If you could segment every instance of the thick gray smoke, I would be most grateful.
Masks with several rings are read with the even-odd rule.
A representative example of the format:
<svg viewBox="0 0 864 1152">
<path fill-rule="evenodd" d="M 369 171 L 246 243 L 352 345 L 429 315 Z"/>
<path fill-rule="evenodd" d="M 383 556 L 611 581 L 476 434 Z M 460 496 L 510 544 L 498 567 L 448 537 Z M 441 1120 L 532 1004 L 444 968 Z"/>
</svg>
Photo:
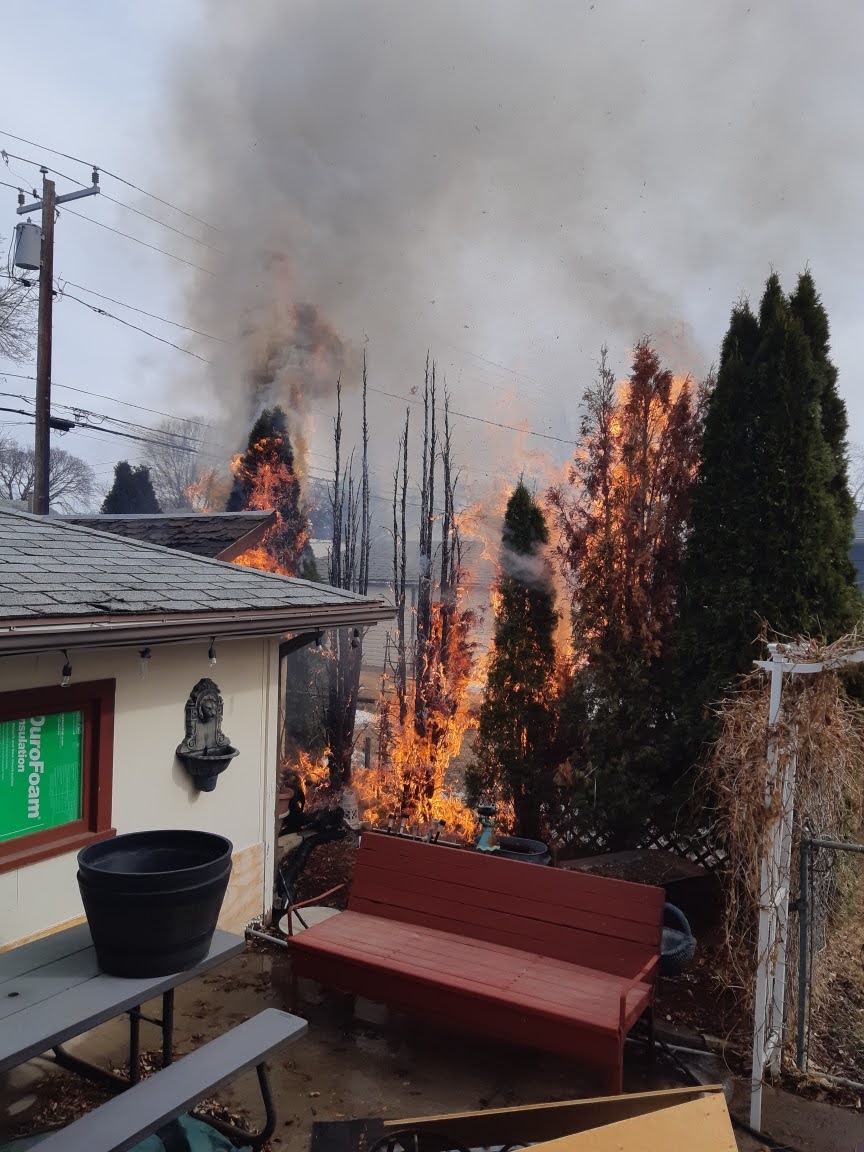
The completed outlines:
<svg viewBox="0 0 864 1152">
<path fill-rule="evenodd" d="M 177 60 L 170 112 L 186 199 L 196 196 L 202 216 L 223 226 L 210 276 L 199 276 L 188 297 L 194 321 L 236 339 L 213 369 L 213 388 L 239 439 L 255 406 L 279 396 L 316 414 L 331 411 L 335 375 L 357 381 L 359 352 L 368 343 L 373 386 L 405 395 L 420 381 L 427 346 L 439 357 L 458 409 L 572 439 L 578 430 L 578 397 L 592 377 L 598 348 L 605 340 L 619 369 L 639 336 L 652 334 L 674 369 L 701 373 L 715 356 L 732 303 L 741 292 L 758 293 L 772 265 L 788 285 L 808 259 L 828 303 L 856 266 L 852 245 L 862 198 L 861 83 L 855 58 L 864 33 L 864 5 L 849 2 L 612 0 L 214 0 Z M 516 441 L 481 424 L 457 423 L 457 451 L 478 468 L 509 468 Z M 370 399 L 381 467 L 390 468 L 404 405 L 375 392 Z M 326 424 L 318 416 L 315 446 L 326 451 Z"/>
</svg>

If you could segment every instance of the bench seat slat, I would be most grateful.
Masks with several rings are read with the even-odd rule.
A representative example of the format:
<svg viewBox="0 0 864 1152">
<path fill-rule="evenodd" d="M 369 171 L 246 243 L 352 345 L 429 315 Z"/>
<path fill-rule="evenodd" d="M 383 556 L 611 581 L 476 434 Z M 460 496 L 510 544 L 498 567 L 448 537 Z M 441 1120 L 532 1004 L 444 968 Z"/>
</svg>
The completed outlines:
<svg viewBox="0 0 864 1152">
<path fill-rule="evenodd" d="M 503 922 L 493 926 L 468 918 L 457 908 L 451 909 L 447 915 L 425 916 L 412 909 L 404 909 L 394 904 L 388 906 L 368 901 L 351 899 L 350 910 L 399 922 L 432 927 L 455 935 L 535 952 L 557 959 L 581 963 L 595 969 L 606 969 L 618 976 L 634 976 L 654 952 L 650 947 L 612 938 L 599 938 L 590 933 L 543 924 L 535 930 L 513 931 Z"/>
<path fill-rule="evenodd" d="M 626 982 L 608 974 L 573 965 L 563 965 L 531 953 L 512 949 L 496 953 L 494 965 L 487 963 L 485 946 L 482 942 L 459 940 L 437 930 L 397 924 L 385 919 L 345 912 L 298 936 L 294 949 L 337 957 L 354 957 L 391 974 L 411 977 L 432 987 L 446 987 L 468 992 L 489 1001 L 510 1003 L 538 1016 L 566 1019 L 576 1017 L 612 1034 L 618 1032 L 620 996 Z M 636 985 L 628 996 L 628 1006 L 635 1008 L 646 1003 L 651 991 L 646 985 Z"/>
<path fill-rule="evenodd" d="M 263 1062 L 282 1045 L 301 1036 L 308 1026 L 304 1020 L 275 1009 L 267 1009 L 112 1099 L 63 1129 L 49 1136 L 38 1145 L 39 1152 L 124 1152 L 172 1120 L 186 1113 L 198 1102 L 241 1073 Z"/>
</svg>

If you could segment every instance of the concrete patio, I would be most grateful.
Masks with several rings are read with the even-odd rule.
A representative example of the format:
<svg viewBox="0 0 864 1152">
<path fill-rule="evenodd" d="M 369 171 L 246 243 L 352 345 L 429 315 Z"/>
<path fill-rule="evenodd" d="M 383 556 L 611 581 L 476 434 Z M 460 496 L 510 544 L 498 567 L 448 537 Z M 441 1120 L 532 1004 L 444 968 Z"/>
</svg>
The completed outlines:
<svg viewBox="0 0 864 1152">
<path fill-rule="evenodd" d="M 308 1152 L 312 1122 L 368 1116 L 396 1117 L 500 1107 L 598 1094 L 587 1072 L 555 1057 L 451 1036 L 360 1001 L 353 1016 L 344 1000 L 303 983 L 298 1013 L 310 1020 L 309 1035 L 271 1063 L 271 1079 L 279 1112 L 279 1127 L 270 1147 L 288 1152 Z M 217 972 L 177 989 L 175 1043 L 178 1053 L 189 1051 L 267 1006 L 286 1008 L 290 1002 L 290 977 L 286 956 L 263 944 L 222 966 Z M 768 1091 L 765 1103 L 765 1129 L 803 1152 L 852 1152 L 864 1137 L 864 1119 L 855 1113 Z M 48 1060 L 37 1059 L 13 1072 L 0 1086 L 0 1134 L 34 1128 L 47 1099 L 74 1097 L 81 1082 L 55 1070 Z M 677 1086 L 681 1079 L 662 1059 L 650 1064 L 640 1046 L 630 1045 L 627 1054 L 624 1089 L 629 1092 Z M 119 1020 L 98 1029 L 69 1047 L 107 1066 L 118 1066 L 127 1058 L 125 1021 Z M 218 1095 L 227 1108 L 257 1123 L 261 1115 L 256 1079 L 250 1073 Z M 739 1115 L 746 1114 L 746 1088 L 735 1090 L 721 1062 L 713 1060 L 692 1062 L 704 1082 L 730 1081 L 726 1091 Z M 157 1048 L 158 1032 L 144 1025 L 141 1049 Z M 761 1144 L 739 1133 L 739 1149 L 759 1149 Z"/>
</svg>

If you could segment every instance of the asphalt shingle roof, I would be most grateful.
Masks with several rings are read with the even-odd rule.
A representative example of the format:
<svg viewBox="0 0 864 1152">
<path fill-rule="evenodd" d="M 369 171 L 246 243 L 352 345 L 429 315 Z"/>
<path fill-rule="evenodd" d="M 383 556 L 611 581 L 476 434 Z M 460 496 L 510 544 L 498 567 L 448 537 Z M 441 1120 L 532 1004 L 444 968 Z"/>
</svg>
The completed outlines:
<svg viewBox="0 0 864 1152">
<path fill-rule="evenodd" d="M 69 516 L 61 518 L 66 522 L 140 541 L 188 552 L 195 555 L 214 558 L 258 529 L 262 529 L 273 520 L 273 513 L 266 511 L 246 511 L 233 513 L 205 514 L 190 513 L 124 516 L 118 515 Z"/>
<path fill-rule="evenodd" d="M 288 578 L 98 532 L 51 517 L 46 518 L 0 509 L 0 621 L 33 619 L 214 612 L 252 612 L 271 609 L 351 607 L 374 608 L 376 601 L 321 584 Z"/>
</svg>

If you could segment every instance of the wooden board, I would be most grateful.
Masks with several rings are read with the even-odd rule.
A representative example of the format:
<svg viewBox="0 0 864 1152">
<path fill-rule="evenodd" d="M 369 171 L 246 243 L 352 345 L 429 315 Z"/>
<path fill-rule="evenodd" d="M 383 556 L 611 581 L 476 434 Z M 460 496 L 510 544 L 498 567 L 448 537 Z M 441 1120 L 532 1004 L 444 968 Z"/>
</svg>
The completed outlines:
<svg viewBox="0 0 864 1152">
<path fill-rule="evenodd" d="M 621 1121 L 634 1116 L 643 1116 L 693 1099 L 718 1094 L 722 1097 L 722 1085 L 690 1086 L 639 1093 L 527 1105 L 512 1106 L 508 1108 L 407 1118 L 385 1119 L 382 1125 L 384 1131 L 419 1131 L 442 1132 L 469 1148 L 548 1141 Z M 312 1152 L 326 1152 L 314 1147 L 314 1126 Z"/>
<path fill-rule="evenodd" d="M 533 1146 L 534 1152 L 697 1152 L 736 1152 L 737 1147 L 724 1097 L 720 1093 L 614 1123 Z"/>
<path fill-rule="evenodd" d="M 83 914 L 68 919 L 44 929 L 37 931 L 19 939 L 0 945 L 0 954 L 16 949 L 44 938 L 67 930 L 73 927 L 86 923 L 86 918 Z"/>
<path fill-rule="evenodd" d="M 262 913 L 264 902 L 264 843 L 259 843 L 234 853 L 232 857 L 232 872 L 218 921 L 218 927 L 226 931 L 241 933 L 249 922 Z"/>
</svg>

